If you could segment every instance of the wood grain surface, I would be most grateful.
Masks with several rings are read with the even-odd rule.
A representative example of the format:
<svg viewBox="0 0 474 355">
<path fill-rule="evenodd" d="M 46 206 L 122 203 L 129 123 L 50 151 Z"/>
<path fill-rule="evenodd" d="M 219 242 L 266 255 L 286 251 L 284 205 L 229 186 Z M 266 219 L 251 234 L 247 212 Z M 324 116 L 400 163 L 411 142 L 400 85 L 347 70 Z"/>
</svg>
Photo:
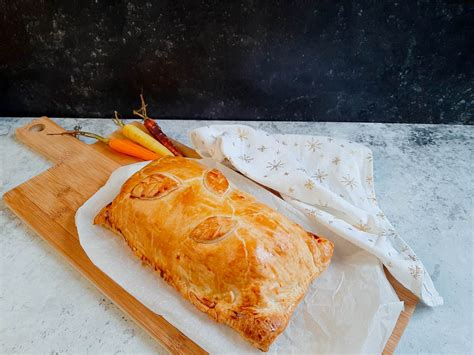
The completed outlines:
<svg viewBox="0 0 474 355">
<path fill-rule="evenodd" d="M 136 162 L 136 159 L 111 151 L 106 145 L 99 143 L 89 145 L 69 136 L 48 136 L 48 133 L 59 133 L 65 130 L 46 117 L 42 117 L 16 130 L 16 138 L 29 147 L 50 160 L 56 165 L 4 194 L 3 198 L 8 207 L 23 221 L 45 240 L 106 296 L 127 314 L 139 325 L 171 352 L 178 354 L 205 354 L 204 350 L 162 317 L 152 312 L 96 267 L 89 259 L 81 247 L 79 242 L 74 220 L 77 209 L 105 183 L 113 171 L 120 166 Z M 391 275 L 386 272 L 388 278 L 401 300 L 405 302 L 405 307 L 387 344 L 383 354 L 393 353 L 416 307 L 418 300 L 413 294 L 398 283 Z M 197 153 L 190 148 L 178 143 L 187 156 L 197 157 Z"/>
</svg>

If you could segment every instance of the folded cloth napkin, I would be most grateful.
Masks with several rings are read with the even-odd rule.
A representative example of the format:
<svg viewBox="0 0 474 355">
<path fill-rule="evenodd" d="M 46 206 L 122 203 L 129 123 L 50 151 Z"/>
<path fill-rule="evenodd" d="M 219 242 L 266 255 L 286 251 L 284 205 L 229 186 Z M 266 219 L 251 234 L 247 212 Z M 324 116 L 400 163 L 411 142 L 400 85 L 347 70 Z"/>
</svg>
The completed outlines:
<svg viewBox="0 0 474 355">
<path fill-rule="evenodd" d="M 371 150 L 360 144 L 341 139 L 319 136 L 272 134 L 243 125 L 213 125 L 199 128 L 191 132 L 191 139 L 200 156 L 208 157 L 232 167 L 251 179 L 280 193 L 283 199 L 322 225 L 361 248 L 376 256 L 399 282 L 416 295 L 421 301 L 430 306 L 443 305 L 443 300 L 435 288 L 430 277 L 422 263 L 404 240 L 400 237 L 377 204 L 374 188 L 373 167 L 372 163 L 373 157 Z"/>
</svg>

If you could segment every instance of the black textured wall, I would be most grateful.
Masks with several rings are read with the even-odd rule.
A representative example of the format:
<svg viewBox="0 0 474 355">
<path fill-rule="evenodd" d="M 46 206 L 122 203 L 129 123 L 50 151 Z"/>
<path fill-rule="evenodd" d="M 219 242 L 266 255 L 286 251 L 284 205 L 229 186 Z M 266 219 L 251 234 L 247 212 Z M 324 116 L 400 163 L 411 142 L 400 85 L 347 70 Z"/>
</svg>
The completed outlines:
<svg viewBox="0 0 474 355">
<path fill-rule="evenodd" d="M 138 93 L 143 89 L 153 114 L 158 117 L 243 119 L 452 123 L 473 123 L 473 1 L 246 1 L 234 2 L 212 1 L 124 1 L 78 1 L 0 0 L 0 115 L 31 116 L 43 114 L 74 117 L 109 117 L 115 108 L 125 114 L 138 105 Z"/>
</svg>

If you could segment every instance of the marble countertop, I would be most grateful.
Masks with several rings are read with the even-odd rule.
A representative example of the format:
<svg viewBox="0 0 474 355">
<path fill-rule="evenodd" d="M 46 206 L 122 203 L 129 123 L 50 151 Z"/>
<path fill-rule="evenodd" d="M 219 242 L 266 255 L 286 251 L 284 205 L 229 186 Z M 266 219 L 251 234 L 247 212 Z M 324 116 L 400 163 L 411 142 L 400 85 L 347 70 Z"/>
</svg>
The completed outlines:
<svg viewBox="0 0 474 355">
<path fill-rule="evenodd" d="M 246 122 L 246 124 L 275 133 L 298 133 L 335 136 L 366 144 L 374 153 L 375 186 L 380 206 L 401 235 L 411 246 L 427 267 L 438 290 L 445 300 L 445 305 L 434 309 L 419 304 L 398 346 L 397 353 L 473 353 L 473 306 L 472 302 L 473 276 L 473 217 L 472 198 L 474 194 L 473 173 L 474 126 L 357 123 L 275 122 Z M 0 352 L 69 353 L 73 352 L 148 353 L 166 353 L 166 351 L 107 299 L 40 238 L 10 212 L 2 201 L 0 205 L 0 313 Z M 0 138 L 1 160 L 0 188 L 1 194 L 52 166 L 48 161 L 15 140 L 14 135 L 15 128 L 28 123 L 29 118 L 0 118 Z M 164 132 L 188 144 L 187 131 L 198 126 L 216 123 L 215 121 L 170 121 L 160 121 Z M 58 123 L 68 129 L 80 124 L 83 129 L 105 134 L 115 129 L 110 121 L 86 119 L 56 119 Z"/>
</svg>

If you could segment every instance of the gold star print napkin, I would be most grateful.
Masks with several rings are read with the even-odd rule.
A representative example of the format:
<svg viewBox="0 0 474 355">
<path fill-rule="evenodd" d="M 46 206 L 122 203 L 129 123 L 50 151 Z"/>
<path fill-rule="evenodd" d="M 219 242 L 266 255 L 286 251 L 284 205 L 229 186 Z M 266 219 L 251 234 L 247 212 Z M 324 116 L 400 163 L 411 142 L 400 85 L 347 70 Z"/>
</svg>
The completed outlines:
<svg viewBox="0 0 474 355">
<path fill-rule="evenodd" d="M 396 279 L 429 306 L 443 305 L 443 301 L 434 286 L 430 277 L 422 263 L 408 245 L 398 234 L 378 206 L 374 190 L 373 167 L 372 163 L 373 157 L 371 150 L 362 145 L 345 140 L 319 136 L 289 135 L 271 135 L 266 132 L 242 125 L 217 125 L 199 128 L 191 132 L 192 142 L 201 156 L 208 157 L 232 167 L 251 179 L 280 193 L 284 200 L 303 213 L 317 225 L 326 228 L 375 256 L 384 264 Z"/>
</svg>

